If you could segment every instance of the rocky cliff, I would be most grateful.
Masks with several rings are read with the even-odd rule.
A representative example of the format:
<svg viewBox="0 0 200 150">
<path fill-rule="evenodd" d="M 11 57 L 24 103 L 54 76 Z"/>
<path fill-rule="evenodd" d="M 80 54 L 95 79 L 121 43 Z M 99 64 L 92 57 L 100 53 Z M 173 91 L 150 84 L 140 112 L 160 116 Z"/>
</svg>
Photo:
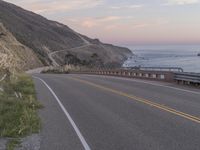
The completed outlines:
<svg viewBox="0 0 200 150">
<path fill-rule="evenodd" d="M 21 70 L 26 70 L 38 67 L 43 65 L 41 62 L 32 50 L 24 45 L 17 41 L 15 37 L 0 23 L 0 68 L 8 68 L 13 69 L 15 68 Z"/>
</svg>

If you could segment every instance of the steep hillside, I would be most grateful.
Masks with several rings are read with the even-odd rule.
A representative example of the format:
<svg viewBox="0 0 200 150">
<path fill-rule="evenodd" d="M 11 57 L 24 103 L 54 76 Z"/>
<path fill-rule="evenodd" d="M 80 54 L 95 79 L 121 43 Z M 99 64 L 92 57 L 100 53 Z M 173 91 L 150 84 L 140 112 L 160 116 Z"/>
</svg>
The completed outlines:
<svg viewBox="0 0 200 150">
<path fill-rule="evenodd" d="M 0 68 L 6 68 L 13 69 L 26 70 L 37 67 L 42 66 L 42 64 L 41 62 L 31 49 L 25 46 L 18 42 L 12 34 L 8 31 L 6 29 L 3 25 L 3 24 L 0 23 Z"/>
<path fill-rule="evenodd" d="M 122 64 L 125 59 L 132 54 L 131 51 L 125 48 L 118 47 L 101 43 L 99 40 L 93 40 L 87 37 L 77 33 L 65 25 L 54 21 L 51 21 L 41 16 L 31 12 L 23 9 L 14 5 L 0 0 L 0 20 L 4 25 L 13 35 L 19 42 L 33 50 L 44 64 L 48 65 L 53 63 L 59 65 L 65 63 L 64 57 L 65 53 L 73 51 L 76 55 L 83 59 L 89 59 L 91 54 L 96 53 L 101 57 L 102 61 L 106 64 L 110 64 L 111 63 L 119 65 Z M 84 46 L 83 50 L 80 48 Z"/>
</svg>

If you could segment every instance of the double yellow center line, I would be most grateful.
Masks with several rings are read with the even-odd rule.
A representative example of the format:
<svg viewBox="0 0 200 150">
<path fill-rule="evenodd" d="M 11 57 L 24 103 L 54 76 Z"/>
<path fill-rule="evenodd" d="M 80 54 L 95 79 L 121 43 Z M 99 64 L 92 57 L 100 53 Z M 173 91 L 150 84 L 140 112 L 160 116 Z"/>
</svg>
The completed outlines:
<svg viewBox="0 0 200 150">
<path fill-rule="evenodd" d="M 91 86 L 107 91 L 111 92 L 118 95 L 126 97 L 138 102 L 151 106 L 164 111 L 169 112 L 176 115 L 192 121 L 198 123 L 200 123 L 200 118 L 194 116 L 180 111 L 174 109 L 167 106 L 162 105 L 151 101 L 146 99 L 142 98 L 132 95 L 128 94 L 118 90 L 112 89 L 111 88 L 100 85 L 87 81 L 77 78 L 71 77 L 70 78 L 74 80 Z"/>
</svg>

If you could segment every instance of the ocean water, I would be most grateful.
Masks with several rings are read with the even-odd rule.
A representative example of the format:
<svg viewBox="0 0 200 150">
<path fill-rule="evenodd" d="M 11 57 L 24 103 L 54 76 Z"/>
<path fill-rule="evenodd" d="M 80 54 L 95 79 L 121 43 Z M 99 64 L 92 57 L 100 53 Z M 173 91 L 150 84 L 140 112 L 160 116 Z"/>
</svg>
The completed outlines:
<svg viewBox="0 0 200 150">
<path fill-rule="evenodd" d="M 125 62 L 123 66 L 126 67 L 132 67 L 136 66 L 147 67 L 179 67 L 183 68 L 185 72 L 193 72 L 200 73 L 200 56 L 197 56 L 198 53 L 200 53 L 200 45 L 146 45 L 144 46 L 140 45 L 138 46 L 126 46 L 128 47 L 132 50 L 135 55 L 131 58 L 130 58 Z"/>
</svg>

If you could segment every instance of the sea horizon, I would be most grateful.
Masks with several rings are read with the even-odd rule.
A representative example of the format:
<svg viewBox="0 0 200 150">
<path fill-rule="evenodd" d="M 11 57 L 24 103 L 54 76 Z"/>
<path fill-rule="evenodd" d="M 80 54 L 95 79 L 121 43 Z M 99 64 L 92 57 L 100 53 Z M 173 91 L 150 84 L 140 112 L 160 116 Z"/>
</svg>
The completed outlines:
<svg viewBox="0 0 200 150">
<path fill-rule="evenodd" d="M 121 45 L 126 47 L 128 48 L 132 51 L 137 50 L 190 50 L 194 51 L 195 50 L 200 52 L 200 44 L 124 44 L 126 45 Z"/>
<path fill-rule="evenodd" d="M 187 72 L 191 72 L 200 73 L 200 65 L 199 67 L 200 61 L 200 57 L 196 55 L 200 52 L 200 45 L 134 45 L 130 46 L 129 44 L 128 48 L 133 52 L 134 56 L 126 61 L 123 66 L 126 67 L 133 67 L 137 66 L 146 67 L 178 67 L 183 68 L 183 70 Z"/>
</svg>

